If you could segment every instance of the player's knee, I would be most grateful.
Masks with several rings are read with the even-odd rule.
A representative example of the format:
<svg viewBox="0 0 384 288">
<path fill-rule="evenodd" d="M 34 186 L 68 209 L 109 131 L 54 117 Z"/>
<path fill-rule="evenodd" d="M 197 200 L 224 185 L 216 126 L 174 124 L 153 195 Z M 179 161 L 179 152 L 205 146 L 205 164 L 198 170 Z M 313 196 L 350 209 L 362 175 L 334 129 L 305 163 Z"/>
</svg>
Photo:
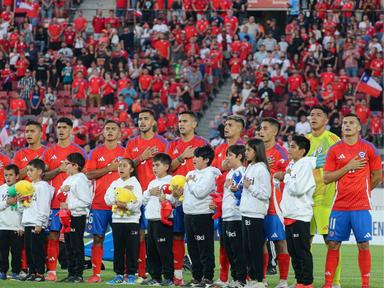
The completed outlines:
<svg viewBox="0 0 384 288">
<path fill-rule="evenodd" d="M 286 240 L 280 240 L 275 242 L 275 246 L 276 248 L 277 254 L 281 254 L 284 253 L 284 254 L 288 253 L 287 244 Z"/>
<path fill-rule="evenodd" d="M 328 244 L 328 249 L 333 250 L 338 250 L 340 247 L 341 243 L 334 241 L 329 241 Z"/>
<path fill-rule="evenodd" d="M 140 230 L 140 241 L 145 241 L 145 230 Z"/>
<path fill-rule="evenodd" d="M 105 236 L 99 235 L 94 235 L 94 243 L 92 243 L 96 246 L 101 246 L 103 245 L 104 237 Z"/>
<path fill-rule="evenodd" d="M 59 240 L 60 233 L 55 231 L 50 231 L 48 237 L 48 239 L 53 240 Z"/>
<path fill-rule="evenodd" d="M 176 240 L 184 240 L 184 234 L 182 233 L 174 233 L 173 235 L 173 239 Z"/>
<path fill-rule="evenodd" d="M 369 242 L 360 242 L 362 243 L 357 243 L 358 249 L 361 250 L 369 250 Z"/>
</svg>

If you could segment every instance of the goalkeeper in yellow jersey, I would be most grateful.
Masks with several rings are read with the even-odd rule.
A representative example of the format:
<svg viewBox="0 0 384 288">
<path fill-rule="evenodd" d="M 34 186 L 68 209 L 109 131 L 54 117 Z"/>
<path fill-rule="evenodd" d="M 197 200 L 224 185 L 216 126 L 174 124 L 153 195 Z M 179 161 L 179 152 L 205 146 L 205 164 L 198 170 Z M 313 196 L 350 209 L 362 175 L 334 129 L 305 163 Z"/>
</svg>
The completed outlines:
<svg viewBox="0 0 384 288">
<path fill-rule="evenodd" d="M 313 174 L 314 174 L 316 185 L 316 189 L 313 198 L 314 202 L 313 211 L 313 216 L 310 227 L 311 238 L 312 240 L 317 231 L 317 233 L 323 236 L 325 243 L 327 243 L 327 241 L 329 218 L 336 188 L 335 183 L 331 183 L 326 186 L 323 181 L 323 170 L 322 168 L 325 162 L 325 157 L 330 147 L 340 140 L 339 137 L 326 129 L 328 122 L 328 108 L 320 105 L 316 105 L 311 109 L 310 116 L 310 123 L 312 130 L 312 132 L 306 136 L 310 141 L 311 146 L 307 156 L 316 156 L 318 160 L 317 167 L 321 167 L 314 170 Z M 340 287 L 340 262 L 335 274 L 333 288 L 339 288 Z M 322 162 L 319 166 L 319 161 Z"/>
</svg>

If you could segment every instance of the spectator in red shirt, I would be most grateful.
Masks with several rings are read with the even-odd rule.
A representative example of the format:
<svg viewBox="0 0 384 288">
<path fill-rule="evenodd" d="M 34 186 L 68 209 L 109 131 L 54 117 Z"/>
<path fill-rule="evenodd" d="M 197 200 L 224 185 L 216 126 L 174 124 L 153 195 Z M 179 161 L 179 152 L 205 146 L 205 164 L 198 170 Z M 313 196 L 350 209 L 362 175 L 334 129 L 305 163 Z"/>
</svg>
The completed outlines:
<svg viewBox="0 0 384 288">
<path fill-rule="evenodd" d="M 300 86 L 303 81 L 303 79 L 302 77 L 296 69 L 294 71 L 293 69 L 293 74 L 290 76 L 289 76 L 287 81 L 288 85 L 288 92 L 291 93 L 294 91 L 298 90 Z"/>
<path fill-rule="evenodd" d="M 22 99 L 18 93 L 16 93 L 14 97 L 10 99 L 10 107 L 11 115 L 15 117 L 13 118 L 17 118 L 18 116 L 22 117 L 23 116 L 27 109 L 26 102 Z"/>
<path fill-rule="evenodd" d="M 75 38 L 76 33 L 73 28 L 72 24 L 68 24 L 64 31 L 64 40 L 68 48 L 74 48 Z"/>
<path fill-rule="evenodd" d="M 5 23 L 6 22 L 13 23 L 14 13 L 13 14 L 12 9 L 10 5 L 8 6 L 6 6 L 5 10 L 1 13 L 1 17 Z M 3 4 L 4 6 L 4 3 Z"/>
<path fill-rule="evenodd" d="M 105 73 L 105 78 L 103 86 L 103 96 L 102 103 L 104 106 L 108 106 L 112 107 L 114 102 L 114 98 L 116 89 L 117 89 L 117 85 L 116 81 L 111 78 L 111 74 L 112 73 L 109 72 Z"/>
<path fill-rule="evenodd" d="M 85 107 L 86 105 L 87 94 L 88 88 L 88 84 L 87 80 L 84 79 L 83 74 L 80 70 L 76 75 L 76 80 L 75 78 L 72 84 L 72 97 L 74 101 L 74 103 L 80 105 L 81 107 Z"/>
<path fill-rule="evenodd" d="M 143 99 L 147 100 L 150 99 L 151 95 L 151 91 L 152 85 L 153 76 L 149 75 L 149 71 L 147 69 L 143 69 L 143 73 L 139 78 L 139 84 L 140 98 Z"/>
<path fill-rule="evenodd" d="M 14 136 L 11 143 L 15 150 L 18 150 L 24 147 L 26 143 L 26 139 L 24 135 L 22 130 L 20 128 L 16 130 L 16 135 L 14 135 Z"/>
<path fill-rule="evenodd" d="M 98 70 L 94 70 L 89 78 L 89 88 L 88 92 L 89 98 L 89 102 L 90 106 L 95 107 L 99 107 L 101 102 L 101 97 L 102 89 L 104 82 L 102 78 L 99 74 Z"/>
<path fill-rule="evenodd" d="M 16 70 L 16 75 L 18 79 L 20 79 L 26 75 L 27 69 L 30 63 L 29 62 L 26 58 L 24 53 L 22 53 L 21 52 L 20 57 L 17 61 L 15 66 Z"/>
<path fill-rule="evenodd" d="M 75 18 L 73 23 L 74 23 L 75 32 L 77 32 L 84 33 L 87 27 L 87 20 L 83 15 L 83 14 L 82 10 L 78 10 L 78 14 L 76 18 Z"/>
<path fill-rule="evenodd" d="M 62 26 L 58 23 L 56 18 L 53 18 L 52 21 L 51 26 L 50 24 L 48 28 L 49 44 L 49 48 L 55 50 L 56 50 L 60 49 L 61 45 L 61 43 L 60 39 L 63 32 L 63 30 Z"/>
<path fill-rule="evenodd" d="M 114 10 L 109 10 L 109 18 L 108 16 L 105 20 L 105 24 L 106 28 L 118 28 L 120 24 L 119 18 L 116 17 L 115 14 Z M 108 26 L 109 25 L 111 26 Z"/>
<path fill-rule="evenodd" d="M 94 36 L 96 40 L 98 40 L 100 36 L 103 29 L 105 29 L 105 19 L 102 15 L 102 11 L 100 8 L 98 11 L 97 9 L 97 13 L 93 18 L 92 23 L 94 32 Z"/>
</svg>

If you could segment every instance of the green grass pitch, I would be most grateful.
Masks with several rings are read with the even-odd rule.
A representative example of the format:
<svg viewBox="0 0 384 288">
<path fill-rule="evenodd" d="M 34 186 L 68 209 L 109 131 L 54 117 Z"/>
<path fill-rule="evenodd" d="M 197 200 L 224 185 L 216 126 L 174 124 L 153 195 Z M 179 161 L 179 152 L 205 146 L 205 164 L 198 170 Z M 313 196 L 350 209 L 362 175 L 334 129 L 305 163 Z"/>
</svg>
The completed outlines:
<svg viewBox="0 0 384 288">
<path fill-rule="evenodd" d="M 341 256 L 342 260 L 342 276 L 341 283 L 343 288 L 360 288 L 360 274 L 357 259 L 357 246 L 348 245 L 342 246 Z M 371 288 L 384 288 L 384 246 L 372 246 L 371 249 L 372 260 L 371 279 Z M 0 280 L 0 287 L 28 287 L 32 288 L 59 287 L 77 287 L 81 288 L 86 287 L 112 287 L 104 282 L 99 284 L 86 284 L 88 283 L 76 284 L 50 283 L 46 282 L 40 283 L 23 282 L 7 280 L 3 281 Z M 317 244 L 313 246 L 314 264 L 314 271 L 315 283 L 314 287 L 321 288 L 323 284 L 326 249 L 324 245 Z M 112 270 L 112 262 L 104 262 L 106 266 L 106 271 L 103 271 L 102 275 L 103 281 L 107 281 L 113 278 L 114 274 Z M 274 287 L 278 281 L 278 276 L 268 276 L 269 287 Z M 291 268 L 288 280 L 290 284 L 294 282 L 293 270 Z M 59 279 L 65 278 L 66 271 L 59 271 L 58 274 Z M 187 282 L 191 278 L 191 274 L 184 272 L 184 278 Z M 84 275 L 85 280 L 90 275 L 91 270 L 87 270 Z M 218 276 L 218 263 L 216 263 L 216 271 L 215 280 Z M 216 249 L 216 256 L 218 256 L 218 249 Z M 140 287 L 140 285 L 132 286 L 131 287 Z M 218 244 L 216 244 L 216 248 L 218 248 Z M 127 287 L 129 285 L 122 285 Z"/>
</svg>

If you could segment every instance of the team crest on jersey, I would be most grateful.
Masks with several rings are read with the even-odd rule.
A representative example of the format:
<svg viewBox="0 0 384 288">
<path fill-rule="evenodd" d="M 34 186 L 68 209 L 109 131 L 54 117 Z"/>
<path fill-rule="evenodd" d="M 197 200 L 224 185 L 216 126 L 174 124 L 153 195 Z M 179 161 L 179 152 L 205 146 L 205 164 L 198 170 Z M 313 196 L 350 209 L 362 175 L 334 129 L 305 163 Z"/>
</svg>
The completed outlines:
<svg viewBox="0 0 384 288">
<path fill-rule="evenodd" d="M 219 153 L 218 156 L 219 158 L 222 157 L 222 153 Z"/>
<path fill-rule="evenodd" d="M 366 154 L 364 151 L 360 151 L 358 154 L 359 157 L 361 158 L 365 158 Z"/>
<path fill-rule="evenodd" d="M 321 154 L 323 150 L 323 147 L 318 147 L 317 152 L 319 154 Z"/>
</svg>

